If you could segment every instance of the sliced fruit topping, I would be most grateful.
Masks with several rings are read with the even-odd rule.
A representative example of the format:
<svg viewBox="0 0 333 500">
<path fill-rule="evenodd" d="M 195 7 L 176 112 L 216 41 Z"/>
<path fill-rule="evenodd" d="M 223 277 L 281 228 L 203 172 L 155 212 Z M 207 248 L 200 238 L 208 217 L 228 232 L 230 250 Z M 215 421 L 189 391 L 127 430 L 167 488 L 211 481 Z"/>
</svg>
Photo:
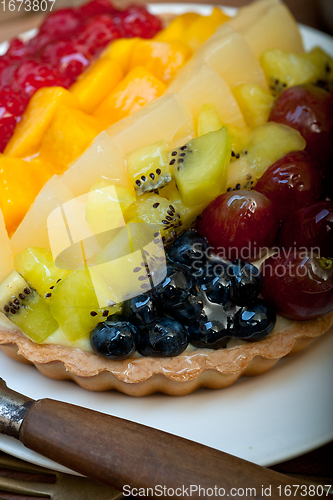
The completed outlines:
<svg viewBox="0 0 333 500">
<path fill-rule="evenodd" d="M 115 314 L 115 315 L 108 317 L 106 321 L 97 325 L 91 333 L 90 341 L 93 351 L 98 355 L 110 359 L 115 359 L 119 360 L 124 359 L 132 355 L 135 350 L 135 338 L 138 334 L 138 333 L 134 325 L 124 320 L 122 316 Z"/>
<path fill-rule="evenodd" d="M 47 299 L 51 297 L 52 291 L 58 283 L 66 277 L 69 273 L 69 271 L 58 268 L 55 264 L 50 250 L 39 248 L 28 248 L 16 256 L 15 255 L 14 264 L 15 270 L 23 276 L 36 290 L 39 295 Z"/>
<path fill-rule="evenodd" d="M 175 320 L 171 318 L 158 318 L 157 320 L 144 330 L 140 331 L 137 337 L 137 349 L 139 353 L 145 356 L 160 357 L 170 357 L 179 355 L 185 350 L 188 344 L 188 336 L 185 327 Z"/>
<path fill-rule="evenodd" d="M 288 318 L 298 321 L 315 319 L 323 315 L 327 314 L 333 310 L 333 261 L 329 259 L 321 258 L 314 252 L 301 250 L 303 251 L 289 253 L 288 256 L 278 254 L 269 258 L 263 262 L 261 269 L 263 280 L 262 296 L 274 307 L 276 312 Z"/>
<path fill-rule="evenodd" d="M 90 333 L 97 324 L 105 319 L 109 316 L 120 311 L 120 307 L 118 307 L 113 299 L 112 293 L 109 289 L 110 296 L 96 297 L 97 283 L 92 281 L 91 277 L 88 270 L 78 270 L 72 272 L 54 288 L 50 302 L 51 312 L 58 322 L 64 333 L 70 341 L 74 341 L 84 337 L 89 337 Z M 104 307 L 100 307 L 100 303 L 103 298 Z"/>
<path fill-rule="evenodd" d="M 320 163 L 325 163 L 332 156 L 333 150 L 333 100 L 332 95 L 324 90 L 312 85 L 300 85 L 290 88 L 283 92 L 275 102 L 270 115 L 269 120 L 287 125 L 300 132 L 306 142 L 306 149 L 313 158 Z"/>
<path fill-rule="evenodd" d="M 185 206 L 184 209 L 179 198 L 175 201 L 168 199 L 156 194 L 149 194 L 148 193 L 139 197 L 138 200 L 129 207 L 125 214 L 125 219 L 128 224 L 133 223 L 145 223 L 151 225 L 161 232 L 163 243 L 167 245 L 173 242 L 178 235 L 193 224 L 202 209 L 196 207 L 192 210 L 187 210 Z M 160 193 L 164 192 L 168 188 L 163 188 Z"/>
<path fill-rule="evenodd" d="M 278 233 L 279 221 L 275 214 L 273 205 L 265 196 L 258 192 L 242 190 L 237 192 L 228 192 L 215 199 L 204 211 L 198 225 L 198 230 L 218 252 L 219 256 L 231 260 L 237 258 L 244 260 L 254 260 L 266 253 L 273 244 Z"/>
<path fill-rule="evenodd" d="M 109 126 L 117 122 L 123 118 L 137 111 L 147 103 L 152 101 L 158 98 L 165 92 L 166 88 L 165 84 L 144 67 L 138 66 L 131 70 L 125 77 L 101 103 L 94 112 L 95 117 L 104 118 Z"/>
<path fill-rule="evenodd" d="M 136 192 L 138 196 L 148 191 L 152 191 L 161 187 L 168 183 L 172 180 L 169 163 L 168 146 L 165 141 L 160 141 L 152 145 L 133 151 L 126 158 L 128 172 Z"/>
<path fill-rule="evenodd" d="M 48 304 L 22 276 L 14 271 L 0 284 L 0 310 L 16 325 L 28 336 L 37 343 L 41 342 L 58 329 L 58 325 L 55 319 L 52 315 Z"/>
<path fill-rule="evenodd" d="M 135 202 L 136 197 L 133 191 L 127 188 L 120 186 L 115 186 L 107 180 L 102 180 L 95 184 L 89 192 L 85 216 L 88 223 L 94 234 L 105 232 L 123 226 L 124 222 L 123 214 L 130 205 Z"/>
<path fill-rule="evenodd" d="M 260 57 L 260 62 L 263 68 L 270 89 L 275 96 L 279 94 L 288 87 L 306 83 L 314 83 L 319 80 L 321 71 L 311 60 L 306 54 L 302 54 L 290 53 L 275 49 L 264 51 Z"/>
<path fill-rule="evenodd" d="M 186 145 L 179 148 L 171 153 L 170 163 L 173 169 L 173 175 L 182 200 L 184 204 L 191 207 L 200 204 L 207 204 L 219 195 L 226 187 L 227 174 L 231 151 L 231 140 L 227 129 L 224 127 L 218 131 L 209 133 L 196 139 L 189 141 Z"/>
<path fill-rule="evenodd" d="M 255 187 L 255 190 L 262 193 L 273 203 L 276 213 L 280 220 L 284 220 L 291 213 L 319 198 L 321 194 L 322 188 L 320 175 L 318 175 L 317 166 L 312 158 L 305 152 L 305 151 L 291 152 L 279 160 L 269 167 L 259 180 Z"/>
<path fill-rule="evenodd" d="M 243 307 L 235 314 L 234 323 L 234 336 L 239 339 L 251 342 L 255 342 L 263 339 L 269 335 L 273 331 L 276 321 L 276 314 L 274 308 L 268 303 L 261 299 L 257 299 L 249 305 Z"/>
<path fill-rule="evenodd" d="M 260 178 L 270 165 L 288 153 L 294 151 L 302 150 L 306 147 L 306 142 L 300 134 L 292 128 L 275 123 L 270 122 L 253 130 L 249 141 L 239 158 L 230 164 L 227 185 L 227 190 L 252 189 Z"/>
<path fill-rule="evenodd" d="M 283 222 L 279 235 L 279 245 L 286 249 L 295 248 L 300 250 L 304 248 L 318 252 L 318 255 L 333 258 L 333 201 L 318 201 L 318 202 L 310 204 L 290 214 L 288 218 Z"/>
<path fill-rule="evenodd" d="M 140 40 L 134 47 L 129 62 L 129 69 L 132 69 L 138 66 L 143 66 L 162 81 L 168 83 L 174 78 L 180 68 L 183 67 L 192 52 L 186 44 L 177 41 L 167 42 L 152 40 Z"/>
<path fill-rule="evenodd" d="M 200 113 L 198 119 L 198 136 L 202 136 L 211 132 L 220 130 L 223 126 L 222 120 L 221 120 L 214 103 L 210 103 L 202 105 Z"/>
<path fill-rule="evenodd" d="M 246 83 L 237 86 L 232 90 L 235 96 L 242 113 L 248 126 L 254 128 L 262 125 L 267 122 L 275 99 L 258 85 Z"/>
<path fill-rule="evenodd" d="M 49 178 L 52 175 L 48 168 L 47 164 L 36 160 L 28 162 L 19 158 L 14 158 L 0 153 L 0 207 L 3 213 L 8 233 L 10 237 L 21 222 L 24 216 L 31 206 L 43 185 Z"/>
</svg>

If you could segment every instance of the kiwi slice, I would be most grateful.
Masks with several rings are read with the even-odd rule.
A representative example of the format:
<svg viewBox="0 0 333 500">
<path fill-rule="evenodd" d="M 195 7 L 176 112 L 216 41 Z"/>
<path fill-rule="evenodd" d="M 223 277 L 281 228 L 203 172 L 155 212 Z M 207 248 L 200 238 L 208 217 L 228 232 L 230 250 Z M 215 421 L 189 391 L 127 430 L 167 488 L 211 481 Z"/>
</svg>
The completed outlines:
<svg viewBox="0 0 333 500">
<path fill-rule="evenodd" d="M 325 78 L 325 67 L 330 58 L 324 53 L 320 54 L 316 52 L 309 54 L 299 54 L 286 52 L 276 49 L 270 49 L 262 53 L 260 57 L 260 62 L 265 74 L 268 85 L 273 95 L 277 95 L 287 88 L 296 85 L 308 83 L 315 83 Z"/>
<path fill-rule="evenodd" d="M 2 312 L 29 337 L 34 341 L 38 343 L 42 342 L 50 335 L 58 329 L 58 325 L 55 319 L 52 315 L 48 304 L 26 280 L 18 272 L 14 271 L 0 284 L 0 311 Z"/>
<path fill-rule="evenodd" d="M 55 264 L 50 250 L 42 248 L 35 247 L 33 248 L 28 248 L 19 254 L 15 256 L 14 263 L 15 270 L 23 276 L 35 289 L 39 295 L 47 299 L 51 298 L 52 291 L 57 283 L 58 283 L 68 275 L 70 271 L 58 268 Z"/>
<path fill-rule="evenodd" d="M 163 244 L 168 245 L 172 243 L 178 235 L 193 225 L 198 215 L 202 212 L 206 205 L 197 205 L 194 207 L 188 207 L 183 204 L 178 190 L 174 182 L 172 182 L 155 193 L 148 193 L 138 199 L 125 213 L 125 217 L 127 224 L 136 223 L 144 223 L 149 226 L 151 225 L 159 231 L 162 237 Z"/>
<path fill-rule="evenodd" d="M 307 144 L 298 131 L 285 125 L 273 122 L 269 122 L 264 125 L 258 127 L 253 130 L 249 142 L 239 158 L 230 164 L 227 186 L 227 190 L 253 189 L 258 180 L 270 165 L 290 152 L 295 151 L 303 150 Z"/>
<path fill-rule="evenodd" d="M 209 203 L 225 190 L 231 153 L 231 141 L 229 133 L 226 127 L 222 127 L 220 130 L 211 132 L 188 142 L 187 144 L 171 152 L 171 159 L 170 164 L 173 168 L 173 176 L 180 194 L 183 204 L 190 207 Z"/>
<path fill-rule="evenodd" d="M 321 87 L 330 92 L 333 87 L 333 59 L 327 54 L 319 47 L 315 47 L 306 55 L 310 61 L 312 61 L 319 70 L 319 79 L 315 82 L 317 86 Z"/>
<path fill-rule="evenodd" d="M 152 191 L 168 183 L 172 180 L 168 158 L 168 144 L 164 141 L 159 141 L 152 145 L 138 149 L 127 155 L 126 159 L 128 172 L 132 181 L 137 195 L 139 196 L 146 192 Z"/>
<path fill-rule="evenodd" d="M 216 107 L 214 103 L 209 103 L 202 106 L 198 119 L 198 136 L 204 135 L 210 132 L 219 130 L 224 125 L 221 120 Z M 251 131 L 249 127 L 242 127 L 226 125 L 231 139 L 231 159 L 232 161 L 240 157 L 240 154 L 244 149 L 250 138 Z"/>
<path fill-rule="evenodd" d="M 106 320 L 109 315 L 119 312 L 122 309 L 110 298 L 108 306 L 101 308 L 97 297 L 96 287 L 93 284 L 89 271 L 85 269 L 73 271 L 54 288 L 50 302 L 50 308 L 53 315 L 67 338 L 72 342 L 80 339 L 84 337 L 89 337 L 90 333 L 99 322 Z"/>
</svg>

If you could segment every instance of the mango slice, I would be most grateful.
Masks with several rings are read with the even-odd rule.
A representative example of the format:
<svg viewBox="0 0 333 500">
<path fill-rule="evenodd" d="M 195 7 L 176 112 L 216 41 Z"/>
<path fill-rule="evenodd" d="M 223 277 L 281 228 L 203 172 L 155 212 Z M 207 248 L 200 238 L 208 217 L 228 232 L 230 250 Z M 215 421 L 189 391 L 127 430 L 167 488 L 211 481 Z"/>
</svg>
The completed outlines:
<svg viewBox="0 0 333 500">
<path fill-rule="evenodd" d="M 26 110 L 23 115 L 21 120 L 16 127 L 13 135 L 7 145 L 3 153 L 17 157 L 26 157 L 36 153 L 44 135 L 50 124 L 54 116 L 56 111 L 60 105 L 65 105 L 71 108 L 79 108 L 79 103 L 76 97 L 69 91 L 61 87 L 45 87 L 38 90 L 31 99 Z"/>
<path fill-rule="evenodd" d="M 84 151 L 98 134 L 105 126 L 93 117 L 79 110 L 63 106 L 58 109 L 50 126 L 43 138 L 40 151 L 42 158 L 50 158 L 55 167 L 57 173 L 59 174 L 66 170 L 71 163 Z"/>
<path fill-rule="evenodd" d="M 106 119 L 110 125 L 133 113 L 138 110 L 146 104 L 158 98 L 165 92 L 166 88 L 165 84 L 156 77 L 149 71 L 142 66 L 138 66 L 130 71 L 126 76 L 107 97 L 94 112 L 95 117 L 102 117 Z"/>
<path fill-rule="evenodd" d="M 137 66 L 143 66 L 161 80 L 167 83 L 174 78 L 180 68 L 184 65 L 191 55 L 191 50 L 183 43 L 177 41 L 167 42 L 147 40 L 142 40 L 135 45 L 132 52 L 129 63 L 129 69 L 132 69 Z"/>
<path fill-rule="evenodd" d="M 28 162 L 18 158 L 12 158 L 0 153 L 0 207 L 2 211 L 8 233 L 10 236 L 14 232 L 33 202 L 41 188 L 47 180 L 52 175 L 47 168 L 41 168 L 39 161 L 32 161 Z"/>
<path fill-rule="evenodd" d="M 126 73 L 128 72 L 128 66 L 130 57 L 133 49 L 140 39 L 141 38 L 136 37 L 132 38 L 122 38 L 115 40 L 108 45 L 104 50 L 101 55 L 101 57 L 107 57 L 117 61 L 122 68 L 123 72 Z"/>
<path fill-rule="evenodd" d="M 211 16 L 202 16 L 194 21 L 187 29 L 184 33 L 180 40 L 188 45 L 194 51 L 198 49 L 207 39 L 215 33 L 216 29 L 224 23 L 229 20 L 229 16 L 223 13 L 219 8 L 215 7 L 212 12 Z"/>
<path fill-rule="evenodd" d="M 118 62 L 108 57 L 104 57 L 97 60 L 87 71 L 83 73 L 75 83 L 70 87 L 70 91 L 76 96 L 79 102 L 81 110 L 87 113 L 92 113 L 101 102 L 115 87 L 123 78 L 123 72 L 121 67 Z"/>
</svg>

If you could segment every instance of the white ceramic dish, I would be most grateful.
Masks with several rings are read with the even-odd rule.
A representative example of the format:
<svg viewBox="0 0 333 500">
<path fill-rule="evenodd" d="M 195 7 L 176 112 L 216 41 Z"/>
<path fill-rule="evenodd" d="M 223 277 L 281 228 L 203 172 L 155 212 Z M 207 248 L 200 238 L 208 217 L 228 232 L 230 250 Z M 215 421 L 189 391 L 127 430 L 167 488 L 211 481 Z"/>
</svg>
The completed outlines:
<svg viewBox="0 0 333 500">
<path fill-rule="evenodd" d="M 83 406 L 154 427 L 201 443 L 262 465 L 270 465 L 292 458 L 333 440 L 333 394 L 331 388 L 333 373 L 332 353 L 333 349 L 333 328 L 329 333 L 312 343 L 310 347 L 294 357 L 282 360 L 266 374 L 253 378 L 243 378 L 230 387 L 219 391 L 200 390 L 179 399 L 157 394 L 141 398 L 134 398 L 116 392 L 100 393 L 87 392 L 72 382 L 50 380 L 43 376 L 32 366 L 16 363 L 0 352 L 0 377 L 5 379 L 9 387 L 34 399 L 51 398 Z M 0 434 L 0 450 L 39 465 L 57 470 L 71 472 L 66 469 L 27 449 L 16 440 Z M 318 44 L 333 56 L 333 38 L 308 27 L 301 26 L 301 30 L 307 50 Z M 195 11 L 207 15 L 211 10 L 210 5 L 170 4 L 151 5 L 151 11 L 157 14 L 168 12 L 178 14 L 188 11 Z M 6 50 L 6 44 L 0 44 L 0 54 Z M 226 13 L 233 14 L 236 9 L 226 9 Z M 33 36 L 33 32 L 28 32 L 25 37 Z"/>
</svg>

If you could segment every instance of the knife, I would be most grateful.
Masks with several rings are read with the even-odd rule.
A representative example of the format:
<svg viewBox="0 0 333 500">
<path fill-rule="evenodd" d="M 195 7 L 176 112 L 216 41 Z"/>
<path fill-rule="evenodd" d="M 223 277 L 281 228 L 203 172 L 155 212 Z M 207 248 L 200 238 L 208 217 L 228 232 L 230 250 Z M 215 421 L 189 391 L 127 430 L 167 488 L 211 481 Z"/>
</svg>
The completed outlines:
<svg viewBox="0 0 333 500">
<path fill-rule="evenodd" d="M 0 378 L 0 432 L 18 439 L 28 448 L 83 475 L 99 481 L 124 492 L 125 496 L 133 494 L 164 498 L 169 497 L 219 498 L 223 496 L 239 499 L 249 496 L 256 499 L 263 499 L 268 496 L 272 499 L 280 499 L 285 497 L 286 488 L 290 487 L 294 498 L 304 499 L 302 483 L 276 472 L 228 454 L 183 438 L 123 419 L 70 404 L 50 399 L 33 400 L 9 389 L 4 380 Z M 320 498 L 313 494 L 311 498 Z"/>
</svg>

